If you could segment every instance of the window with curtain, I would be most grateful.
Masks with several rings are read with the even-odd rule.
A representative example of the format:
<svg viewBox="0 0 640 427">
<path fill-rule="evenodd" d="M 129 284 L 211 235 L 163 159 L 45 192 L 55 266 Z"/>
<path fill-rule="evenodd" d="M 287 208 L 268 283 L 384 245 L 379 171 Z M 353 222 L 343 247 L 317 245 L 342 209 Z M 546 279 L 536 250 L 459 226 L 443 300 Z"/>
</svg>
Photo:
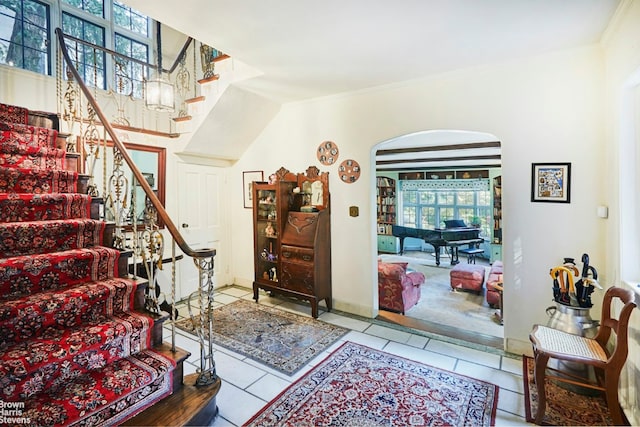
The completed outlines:
<svg viewBox="0 0 640 427">
<path fill-rule="evenodd" d="M 420 180 L 404 181 L 400 182 L 401 193 L 400 202 L 403 224 L 404 226 L 423 229 L 444 228 L 444 220 L 461 219 L 469 226 L 479 222 L 482 236 L 490 237 L 492 224 L 491 192 L 489 186 L 489 179 L 479 180 L 454 180 L 440 181 Z"/>
</svg>

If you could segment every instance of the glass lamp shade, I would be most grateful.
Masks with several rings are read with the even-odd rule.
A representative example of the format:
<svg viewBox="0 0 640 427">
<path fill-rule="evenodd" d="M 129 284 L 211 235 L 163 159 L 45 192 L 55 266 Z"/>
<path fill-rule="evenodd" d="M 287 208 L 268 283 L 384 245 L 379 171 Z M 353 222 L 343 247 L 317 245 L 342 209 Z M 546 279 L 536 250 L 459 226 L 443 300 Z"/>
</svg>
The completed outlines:
<svg viewBox="0 0 640 427">
<path fill-rule="evenodd" d="M 167 80 L 159 76 L 153 79 L 145 81 L 145 91 L 146 95 L 145 104 L 150 109 L 161 112 L 174 112 L 174 86 Z"/>
</svg>

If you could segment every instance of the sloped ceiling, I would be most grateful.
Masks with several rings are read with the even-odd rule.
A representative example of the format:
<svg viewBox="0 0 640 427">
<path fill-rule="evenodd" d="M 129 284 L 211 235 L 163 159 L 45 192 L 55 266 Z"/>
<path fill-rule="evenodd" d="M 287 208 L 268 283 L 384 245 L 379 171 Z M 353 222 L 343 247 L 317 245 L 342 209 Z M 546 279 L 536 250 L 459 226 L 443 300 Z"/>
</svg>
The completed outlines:
<svg viewBox="0 0 640 427">
<path fill-rule="evenodd" d="M 215 155 L 216 158 L 234 160 L 238 159 L 280 109 L 280 104 L 264 97 L 231 85 L 227 88 L 202 124 L 196 131 L 184 150 L 191 153 L 201 153 L 207 155 Z"/>
<path fill-rule="evenodd" d="M 173 0 L 124 0 L 124 2 L 175 29 L 223 51 L 263 73 L 258 77 L 235 84 L 247 91 L 280 103 L 360 90 L 478 65 L 492 63 L 598 43 L 622 0 L 404 0 L 400 1 L 366 0 L 335 0 L 313 1 L 287 0 L 243 0 L 234 2 L 219 0 L 190 0 L 180 3 Z M 213 140 L 227 139 L 237 141 L 254 135 L 267 118 L 256 108 L 251 109 L 255 117 L 237 109 L 246 120 L 224 123 L 220 117 L 232 117 L 220 107 L 215 110 L 193 142 L 193 149 L 208 149 Z M 238 155 L 232 146 L 224 150 L 224 155 Z M 242 101 L 228 101 L 235 106 Z M 237 126 L 248 126 L 247 131 Z"/>
<path fill-rule="evenodd" d="M 376 169 L 380 171 L 408 171 L 433 170 L 455 168 L 494 168 L 501 167 L 501 145 L 499 140 L 493 135 L 486 133 L 462 131 L 425 131 L 403 136 L 389 141 L 381 145 L 376 154 Z"/>
<path fill-rule="evenodd" d="M 400 1 L 366 0 L 335 0 L 313 1 L 287 0 L 246 0 L 238 1 L 208 0 L 188 0 L 181 3 L 171 0 L 125 0 L 124 2 L 175 29 L 219 49 L 245 63 L 262 71 L 263 75 L 243 84 L 252 91 L 280 102 L 293 101 L 368 88 L 462 68 L 597 43 L 621 0 L 404 0 Z"/>
</svg>

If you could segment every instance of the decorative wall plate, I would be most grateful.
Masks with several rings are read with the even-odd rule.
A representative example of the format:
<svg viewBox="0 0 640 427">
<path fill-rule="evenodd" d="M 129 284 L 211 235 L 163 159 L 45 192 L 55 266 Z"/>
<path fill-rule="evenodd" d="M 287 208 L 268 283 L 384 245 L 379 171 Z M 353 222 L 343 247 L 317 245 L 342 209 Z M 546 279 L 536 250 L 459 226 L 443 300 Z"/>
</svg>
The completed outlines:
<svg viewBox="0 0 640 427">
<path fill-rule="evenodd" d="M 317 157 L 320 162 L 321 163 L 326 166 L 330 166 L 336 162 L 339 156 L 339 150 L 337 146 L 334 142 L 330 141 L 324 141 L 318 146 L 317 153 Z"/>
<path fill-rule="evenodd" d="M 357 161 L 351 159 L 343 160 L 338 169 L 338 173 L 342 182 L 349 183 L 353 183 L 357 181 L 360 177 L 361 169 Z"/>
</svg>

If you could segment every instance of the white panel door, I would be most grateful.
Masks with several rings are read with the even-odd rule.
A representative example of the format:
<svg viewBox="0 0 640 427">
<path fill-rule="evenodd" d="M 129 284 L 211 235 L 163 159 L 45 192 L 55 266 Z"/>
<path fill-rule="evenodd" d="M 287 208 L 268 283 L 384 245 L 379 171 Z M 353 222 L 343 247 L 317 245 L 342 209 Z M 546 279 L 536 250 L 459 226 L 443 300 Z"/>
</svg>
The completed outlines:
<svg viewBox="0 0 640 427">
<path fill-rule="evenodd" d="M 217 253 L 214 259 L 214 283 L 218 283 L 224 262 L 223 245 L 224 240 L 222 225 L 224 218 L 223 194 L 224 186 L 224 170 L 220 168 L 192 164 L 178 163 L 179 220 L 178 227 L 190 247 L 194 249 L 209 248 L 216 249 Z M 185 257 L 180 263 L 180 279 L 178 285 L 178 298 L 182 300 L 198 289 L 198 271 L 191 257 Z"/>
</svg>

